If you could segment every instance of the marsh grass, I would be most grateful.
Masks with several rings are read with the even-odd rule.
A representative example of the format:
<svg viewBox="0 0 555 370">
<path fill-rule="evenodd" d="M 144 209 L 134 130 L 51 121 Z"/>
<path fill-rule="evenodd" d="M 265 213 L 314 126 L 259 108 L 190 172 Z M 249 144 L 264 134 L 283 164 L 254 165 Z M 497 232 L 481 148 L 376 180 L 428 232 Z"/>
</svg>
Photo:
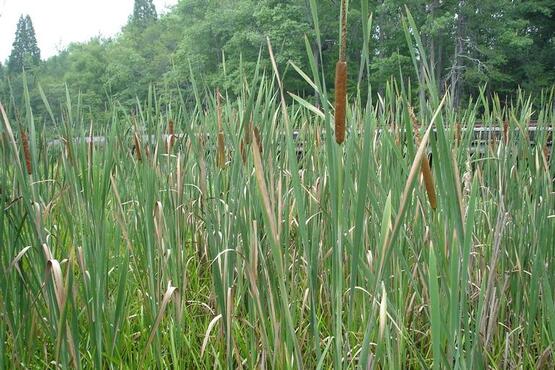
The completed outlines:
<svg viewBox="0 0 555 370">
<path fill-rule="evenodd" d="M 37 131 L 28 96 L 24 116 L 13 122 L 0 104 L 0 368 L 208 368 L 478 368 L 553 367 L 555 331 L 554 272 L 555 209 L 553 187 L 555 167 L 544 151 L 549 139 L 546 129 L 554 124 L 553 90 L 543 95 L 536 105 L 520 93 L 510 106 L 502 108 L 497 97 L 480 96 L 463 109 L 452 109 L 450 97 L 438 94 L 415 26 L 408 13 L 403 24 L 426 100 L 402 81 L 389 83 L 384 93 L 363 102 L 358 94 L 345 108 L 349 131 L 342 146 L 335 143 L 334 118 L 325 82 L 306 40 L 311 72 L 292 67 L 316 90 L 322 110 L 297 95 L 289 106 L 270 42 L 268 46 L 272 69 L 245 76 L 241 94 L 233 99 L 210 91 L 204 97 L 194 78 L 195 104 L 192 108 L 180 97 L 163 106 L 153 90 L 131 117 L 112 105 L 112 122 L 90 124 L 80 99 L 68 96 L 63 117 L 50 116 L 59 137 L 66 140 L 67 151 L 49 147 L 43 139 L 45 125 Z M 490 126 L 506 121 L 508 138 L 482 154 L 471 152 L 472 131 L 477 119 Z M 434 212 L 419 179 L 428 150 L 431 154 L 437 204 Z M 28 176 L 21 141 L 13 135 L 15 126 L 27 131 L 33 172 Z M 105 135 L 106 142 L 98 149 L 71 139 L 93 135 Z M 416 141 L 408 106 L 414 105 L 424 133 Z M 521 133 L 533 116 L 540 127 L 533 142 Z M 364 34 L 369 41 L 371 26 L 367 1 L 362 1 Z M 174 122 L 175 140 L 169 151 L 163 135 L 169 122 Z M 310 1 L 319 46 L 317 1 Z M 220 137 L 225 137 L 225 164 L 222 160 Z M 362 61 L 359 75 L 364 76 L 369 60 Z M 143 135 L 156 137 L 155 143 L 143 141 Z M 298 142 L 292 140 L 294 130 L 299 132 Z"/>
</svg>

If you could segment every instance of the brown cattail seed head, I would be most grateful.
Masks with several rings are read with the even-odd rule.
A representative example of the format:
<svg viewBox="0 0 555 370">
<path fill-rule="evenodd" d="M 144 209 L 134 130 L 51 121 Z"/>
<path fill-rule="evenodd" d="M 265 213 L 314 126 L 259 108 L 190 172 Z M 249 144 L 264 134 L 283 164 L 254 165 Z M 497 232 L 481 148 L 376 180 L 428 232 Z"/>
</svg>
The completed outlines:
<svg viewBox="0 0 555 370">
<path fill-rule="evenodd" d="M 424 157 L 422 161 L 421 169 L 427 193 L 431 208 L 435 210 L 437 206 L 437 203 L 435 190 L 434 183 L 430 166 L 428 158 Z"/>
<path fill-rule="evenodd" d="M 346 105 L 347 66 L 346 59 L 347 35 L 347 11 L 346 0 L 341 0 L 341 24 L 340 47 L 339 60 L 336 65 L 335 94 L 335 131 L 336 141 L 338 144 L 342 144 L 345 138 L 345 127 Z"/>
<path fill-rule="evenodd" d="M 22 128 L 20 132 L 22 143 L 24 157 L 27 171 L 27 172 L 30 176 L 32 173 L 31 154 L 29 144 L 28 137 L 26 133 Z"/>
<path fill-rule="evenodd" d="M 217 163 L 219 168 L 223 168 L 225 165 L 225 150 L 224 135 L 223 131 L 218 133 L 217 144 Z"/>
<path fill-rule="evenodd" d="M 435 210 L 437 205 L 437 201 L 436 196 L 433 178 L 429 162 L 427 157 L 423 157 L 421 165 L 421 171 L 426 189 L 429 201 L 432 209 Z M 419 123 L 417 118 L 412 107 L 409 105 L 408 110 L 410 119 L 412 123 L 415 141 L 417 146 L 420 145 L 421 139 L 419 133 Z"/>
<path fill-rule="evenodd" d="M 252 143 L 252 139 L 253 135 L 255 140 L 259 150 L 259 153 L 262 154 L 262 143 L 260 134 L 259 129 L 251 124 L 250 129 L 246 132 L 245 136 L 241 142 L 240 145 L 240 151 L 243 162 L 245 164 L 247 160 L 247 146 Z M 251 138 L 251 140 L 247 142 L 247 138 Z M 246 133 L 250 132 L 248 135 Z"/>
<path fill-rule="evenodd" d="M 346 94 L 347 72 L 347 63 L 340 61 L 336 65 L 335 95 L 335 128 L 336 142 L 339 144 L 343 143 L 345 136 L 346 103 Z"/>
<path fill-rule="evenodd" d="M 140 144 L 139 138 L 137 134 L 138 133 L 135 133 L 134 138 L 134 147 L 138 161 L 140 161 L 142 160 L 142 156 Z"/>
<path fill-rule="evenodd" d="M 241 139 L 240 148 L 241 157 L 244 165 L 245 164 L 246 164 L 247 157 L 246 156 L 246 150 L 245 148 L 246 144 L 244 138 L 242 141 Z"/>
<path fill-rule="evenodd" d="M 250 120 L 250 121 L 245 131 L 244 139 L 246 144 L 251 144 L 252 142 L 252 133 L 254 125 L 252 114 Z"/>
<path fill-rule="evenodd" d="M 168 123 L 168 131 L 169 135 L 174 135 L 174 124 L 173 120 L 170 119 Z"/>
<path fill-rule="evenodd" d="M 225 145 L 223 127 L 222 113 L 221 104 L 221 95 L 219 89 L 217 89 L 216 94 L 217 116 L 218 133 L 217 142 L 217 164 L 219 168 L 224 168 L 225 164 Z"/>
<path fill-rule="evenodd" d="M 508 121 L 504 121 L 503 124 L 503 131 L 504 143 L 507 144 L 508 142 L 508 136 L 509 132 L 508 128 Z"/>
<path fill-rule="evenodd" d="M 258 146 L 259 150 L 259 151 L 262 155 L 262 144 L 259 129 L 256 127 L 255 126 L 253 130 L 254 134 L 254 137 Z"/>
</svg>

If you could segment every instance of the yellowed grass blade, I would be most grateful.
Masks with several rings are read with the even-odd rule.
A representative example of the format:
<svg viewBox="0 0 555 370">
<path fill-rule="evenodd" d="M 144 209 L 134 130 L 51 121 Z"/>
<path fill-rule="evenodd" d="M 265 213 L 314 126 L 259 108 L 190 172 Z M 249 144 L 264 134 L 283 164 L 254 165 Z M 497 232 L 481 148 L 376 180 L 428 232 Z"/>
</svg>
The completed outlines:
<svg viewBox="0 0 555 370">
<path fill-rule="evenodd" d="M 160 324 L 168 304 L 174 294 L 178 289 L 175 287 L 171 286 L 171 282 L 169 281 L 167 289 L 163 297 L 161 305 L 157 316 L 154 324 L 152 328 L 147 342 L 145 347 L 144 352 L 146 352 L 147 348 L 151 345 L 157 330 Z"/>
</svg>

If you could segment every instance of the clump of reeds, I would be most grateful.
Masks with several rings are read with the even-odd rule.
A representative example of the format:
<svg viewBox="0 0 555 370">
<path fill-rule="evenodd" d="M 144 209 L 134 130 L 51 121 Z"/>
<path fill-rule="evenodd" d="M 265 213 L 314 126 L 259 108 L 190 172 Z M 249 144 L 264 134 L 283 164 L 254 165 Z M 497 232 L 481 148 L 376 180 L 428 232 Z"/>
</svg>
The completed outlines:
<svg viewBox="0 0 555 370">
<path fill-rule="evenodd" d="M 336 142 L 339 144 L 343 143 L 345 136 L 346 104 L 347 70 L 346 53 L 347 31 L 347 14 L 346 0 L 342 0 L 341 5 L 341 39 L 339 60 L 336 65 L 335 90 L 335 130 Z"/>
<path fill-rule="evenodd" d="M 32 170 L 31 155 L 28 137 L 26 133 L 23 129 L 20 129 L 20 134 L 22 142 L 22 145 L 24 157 L 27 172 L 30 176 L 32 174 Z"/>
<path fill-rule="evenodd" d="M 426 190 L 431 208 L 435 210 L 437 206 L 437 202 L 434 183 L 432 174 L 429 162 L 427 156 L 424 156 L 421 163 L 421 170 Z M 419 146 L 421 140 L 418 129 L 419 127 L 418 121 L 411 106 L 409 106 L 408 109 L 410 118 L 412 123 L 415 140 L 417 146 Z"/>
</svg>

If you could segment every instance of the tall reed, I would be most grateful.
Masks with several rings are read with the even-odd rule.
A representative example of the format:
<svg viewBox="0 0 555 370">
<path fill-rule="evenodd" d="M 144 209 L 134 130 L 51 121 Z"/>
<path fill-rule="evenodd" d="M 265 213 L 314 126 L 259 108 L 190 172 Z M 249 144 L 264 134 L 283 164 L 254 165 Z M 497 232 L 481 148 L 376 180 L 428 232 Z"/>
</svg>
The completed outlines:
<svg viewBox="0 0 555 370">
<path fill-rule="evenodd" d="M 27 134 L 24 129 L 20 129 L 20 135 L 22 144 L 22 148 L 24 157 L 25 164 L 27 172 L 28 175 L 32 175 L 32 166 L 31 153 L 29 144 L 29 140 Z"/>
<path fill-rule="evenodd" d="M 427 155 L 423 159 L 421 163 L 421 170 L 429 202 L 432 209 L 435 210 L 437 207 L 437 201 L 434 183 L 433 177 L 429 161 Z M 408 110 L 409 116 L 411 120 L 413 129 L 413 133 L 415 140 L 416 145 L 419 146 L 421 141 L 419 131 L 419 126 L 418 120 L 414 112 L 413 108 L 409 105 Z"/>
<path fill-rule="evenodd" d="M 339 59 L 336 65 L 335 84 L 335 134 L 337 144 L 342 144 L 345 139 L 346 112 L 347 102 L 347 63 L 346 59 L 347 37 L 347 11 L 346 0 L 341 0 L 341 23 L 340 44 Z"/>
<path fill-rule="evenodd" d="M 224 168 L 225 164 L 225 142 L 222 119 L 221 95 L 219 88 L 216 91 L 216 106 L 218 135 L 217 140 L 217 162 L 219 168 Z"/>
</svg>

